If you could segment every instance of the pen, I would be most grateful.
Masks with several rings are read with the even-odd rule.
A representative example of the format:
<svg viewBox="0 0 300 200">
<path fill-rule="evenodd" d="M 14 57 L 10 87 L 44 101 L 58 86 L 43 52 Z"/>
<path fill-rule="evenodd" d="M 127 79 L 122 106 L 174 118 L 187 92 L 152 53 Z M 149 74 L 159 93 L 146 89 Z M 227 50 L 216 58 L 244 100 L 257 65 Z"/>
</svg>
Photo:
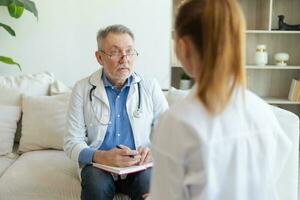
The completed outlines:
<svg viewBox="0 0 300 200">
<path fill-rule="evenodd" d="M 115 147 L 119 149 L 124 149 L 122 146 L 118 145 Z M 134 155 L 129 155 L 129 157 L 134 158 Z"/>
</svg>

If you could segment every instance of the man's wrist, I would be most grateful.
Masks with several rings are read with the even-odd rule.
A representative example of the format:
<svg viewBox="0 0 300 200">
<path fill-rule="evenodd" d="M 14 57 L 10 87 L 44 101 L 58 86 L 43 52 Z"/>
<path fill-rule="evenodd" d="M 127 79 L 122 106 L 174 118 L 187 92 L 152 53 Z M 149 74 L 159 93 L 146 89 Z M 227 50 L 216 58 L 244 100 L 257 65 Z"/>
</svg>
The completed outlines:
<svg viewBox="0 0 300 200">
<path fill-rule="evenodd" d="M 85 148 L 82 150 L 81 151 L 79 155 L 79 159 L 78 157 L 80 163 L 86 164 L 90 164 L 93 160 L 92 161 L 93 157 L 93 156 L 96 150 L 95 150 L 91 148 Z"/>
<path fill-rule="evenodd" d="M 103 164 L 105 163 L 105 152 L 100 150 L 96 150 L 93 156 L 92 160 L 94 163 L 98 163 Z"/>
</svg>

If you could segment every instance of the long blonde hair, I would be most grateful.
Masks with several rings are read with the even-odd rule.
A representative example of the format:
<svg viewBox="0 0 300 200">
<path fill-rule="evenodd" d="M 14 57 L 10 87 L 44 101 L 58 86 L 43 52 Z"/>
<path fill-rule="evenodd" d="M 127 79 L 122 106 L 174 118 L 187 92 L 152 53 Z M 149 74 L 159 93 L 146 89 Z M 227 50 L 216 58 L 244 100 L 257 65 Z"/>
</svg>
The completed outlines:
<svg viewBox="0 0 300 200">
<path fill-rule="evenodd" d="M 178 39 L 186 36 L 190 38 L 199 54 L 201 59 L 202 64 L 198 74 L 194 77 L 197 84 L 197 95 L 208 111 L 212 114 L 216 114 L 222 112 L 230 99 L 235 88 L 239 86 L 244 90 L 245 86 L 244 57 L 245 24 L 243 15 L 239 6 L 236 0 L 189 0 L 182 5 L 179 9 L 175 24 L 175 29 Z"/>
</svg>

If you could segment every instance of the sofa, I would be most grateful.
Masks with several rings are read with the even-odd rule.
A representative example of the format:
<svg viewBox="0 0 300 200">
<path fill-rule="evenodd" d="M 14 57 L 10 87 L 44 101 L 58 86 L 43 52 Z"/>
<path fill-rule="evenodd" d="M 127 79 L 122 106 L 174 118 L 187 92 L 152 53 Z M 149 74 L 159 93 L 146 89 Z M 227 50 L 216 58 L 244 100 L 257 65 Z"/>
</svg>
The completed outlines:
<svg viewBox="0 0 300 200">
<path fill-rule="evenodd" d="M 54 75 L 48 72 L 42 72 L 36 74 L 4 77 L 0 75 L 0 200 L 76 200 L 80 199 L 80 192 L 81 188 L 77 170 L 77 164 L 70 160 L 62 150 L 64 131 L 68 101 L 70 97 L 70 89 L 61 82 L 55 79 Z M 293 149 L 286 165 L 280 179 L 278 187 L 280 200 L 297 200 L 298 182 L 298 156 L 299 134 L 299 119 L 295 114 L 279 108 L 273 107 L 274 112 L 283 129 L 293 144 Z M 186 95 L 187 91 L 178 90 L 172 87 L 166 94 L 167 99 L 170 105 L 176 103 Z M 129 199 L 122 195 L 117 195 L 114 199 Z"/>
</svg>

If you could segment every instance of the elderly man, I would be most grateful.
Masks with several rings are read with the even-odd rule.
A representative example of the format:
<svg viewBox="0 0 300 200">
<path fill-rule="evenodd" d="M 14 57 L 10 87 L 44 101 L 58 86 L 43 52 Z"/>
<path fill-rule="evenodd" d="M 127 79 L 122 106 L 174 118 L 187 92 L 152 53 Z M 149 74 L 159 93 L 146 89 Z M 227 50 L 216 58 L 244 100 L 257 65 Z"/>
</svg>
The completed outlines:
<svg viewBox="0 0 300 200">
<path fill-rule="evenodd" d="M 79 163 L 82 189 L 81 195 L 81 199 L 90 199 L 100 200 L 113 199 L 116 193 L 123 193 L 128 195 L 132 199 L 142 199 L 149 191 L 149 185 L 151 169 L 127 175 L 126 177 L 116 176 L 92 166 L 92 162 L 113 166 L 118 166 L 123 167 L 135 165 L 140 165 L 148 162 L 152 160 L 149 148 L 150 142 L 150 134 L 154 126 L 159 115 L 166 110 L 168 106 L 163 94 L 157 81 L 144 79 L 134 71 L 134 63 L 138 54 L 134 47 L 134 35 L 128 28 L 122 25 L 113 25 L 99 31 L 97 36 L 98 50 L 95 54 L 97 60 L 103 67 L 88 77 L 76 83 L 73 90 L 69 108 L 68 117 L 67 132 L 64 143 L 64 150 L 71 159 Z M 121 149 L 115 147 L 121 145 Z"/>
</svg>

